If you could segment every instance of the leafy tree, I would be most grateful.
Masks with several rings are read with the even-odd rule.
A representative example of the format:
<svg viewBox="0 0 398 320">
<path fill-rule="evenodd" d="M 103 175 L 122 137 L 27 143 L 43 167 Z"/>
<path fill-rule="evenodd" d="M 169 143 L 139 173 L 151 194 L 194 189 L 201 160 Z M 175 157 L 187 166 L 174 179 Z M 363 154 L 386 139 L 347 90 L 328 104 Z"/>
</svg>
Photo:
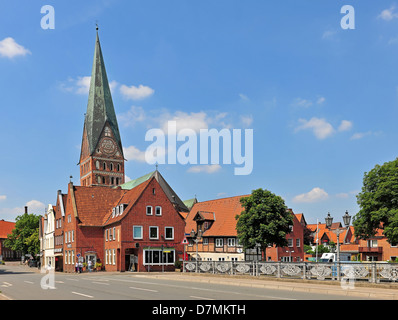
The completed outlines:
<svg viewBox="0 0 398 320">
<path fill-rule="evenodd" d="M 293 223 L 293 218 L 292 213 L 288 211 L 283 199 L 267 190 L 260 189 L 254 190 L 249 197 L 241 198 L 240 201 L 244 209 L 242 213 L 236 216 L 237 221 L 236 228 L 240 243 L 246 248 L 253 248 L 259 244 L 265 258 L 266 247 L 274 245 L 280 247 L 287 246 L 287 241 L 286 236 L 290 231 L 290 227 Z"/>
<path fill-rule="evenodd" d="M 355 228 L 355 235 L 362 239 L 370 238 L 376 234 L 377 229 L 384 228 L 384 234 L 390 243 L 396 243 L 398 240 L 398 158 L 393 161 L 384 163 L 383 165 L 377 165 L 369 172 L 364 174 L 362 191 L 357 196 L 357 201 L 360 207 L 358 214 L 354 217 L 353 224 Z"/>
<path fill-rule="evenodd" d="M 15 227 L 4 242 L 5 246 L 15 251 L 19 251 L 24 254 L 28 253 L 34 256 L 40 252 L 39 229 L 40 216 L 32 214 L 25 213 L 22 215 L 17 217 Z"/>
</svg>

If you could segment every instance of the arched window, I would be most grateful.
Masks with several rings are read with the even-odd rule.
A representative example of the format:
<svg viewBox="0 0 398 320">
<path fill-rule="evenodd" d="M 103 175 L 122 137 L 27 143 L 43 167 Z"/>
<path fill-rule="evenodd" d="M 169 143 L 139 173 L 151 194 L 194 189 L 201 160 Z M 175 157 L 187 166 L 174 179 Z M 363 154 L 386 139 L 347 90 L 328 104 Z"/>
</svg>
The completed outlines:
<svg viewBox="0 0 398 320">
<path fill-rule="evenodd" d="M 100 163 L 97 159 L 96 164 L 96 169 L 100 169 Z"/>
<path fill-rule="evenodd" d="M 113 163 L 110 163 L 109 166 L 110 171 L 113 171 L 114 167 Z"/>
<path fill-rule="evenodd" d="M 103 166 L 103 170 L 106 170 L 106 163 L 104 161 Z"/>
</svg>

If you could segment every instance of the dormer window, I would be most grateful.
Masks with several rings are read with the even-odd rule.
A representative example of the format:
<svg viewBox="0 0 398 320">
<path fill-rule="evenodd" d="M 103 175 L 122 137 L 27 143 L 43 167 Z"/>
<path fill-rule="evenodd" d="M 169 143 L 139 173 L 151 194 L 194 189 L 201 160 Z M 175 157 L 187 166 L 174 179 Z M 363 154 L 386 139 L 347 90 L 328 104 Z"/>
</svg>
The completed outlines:
<svg viewBox="0 0 398 320">
<path fill-rule="evenodd" d="M 115 211 L 116 213 L 115 208 L 113 208 L 112 213 L 112 218 L 116 217 L 115 216 Z"/>
<path fill-rule="evenodd" d="M 122 214 L 123 214 L 124 211 L 127 206 L 127 204 L 121 204 L 119 207 L 120 216 Z"/>
<path fill-rule="evenodd" d="M 111 135 L 111 129 L 109 127 L 105 127 L 104 134 L 105 136 L 110 137 Z"/>
</svg>

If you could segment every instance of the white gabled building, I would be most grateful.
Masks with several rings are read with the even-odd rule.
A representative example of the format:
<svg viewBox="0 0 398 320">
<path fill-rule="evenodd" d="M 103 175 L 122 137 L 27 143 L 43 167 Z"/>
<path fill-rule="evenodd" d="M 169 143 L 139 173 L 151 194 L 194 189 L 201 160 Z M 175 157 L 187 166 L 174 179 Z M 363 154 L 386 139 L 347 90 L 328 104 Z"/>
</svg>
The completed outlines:
<svg viewBox="0 0 398 320">
<path fill-rule="evenodd" d="M 42 246 L 44 259 L 42 262 L 42 267 L 49 268 L 47 267 L 54 268 L 55 264 L 55 256 L 54 249 L 55 241 L 54 243 L 55 221 L 55 216 L 54 207 L 50 204 L 47 209 L 46 213 L 43 220 L 43 231 Z"/>
</svg>

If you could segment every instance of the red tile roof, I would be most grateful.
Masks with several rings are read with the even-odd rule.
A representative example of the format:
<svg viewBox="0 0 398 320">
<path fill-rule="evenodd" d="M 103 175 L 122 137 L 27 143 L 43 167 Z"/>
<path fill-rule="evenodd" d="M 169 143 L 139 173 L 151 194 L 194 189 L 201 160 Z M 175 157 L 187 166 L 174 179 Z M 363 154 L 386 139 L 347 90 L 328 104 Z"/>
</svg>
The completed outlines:
<svg viewBox="0 0 398 320">
<path fill-rule="evenodd" d="M 15 228 L 15 224 L 16 223 L 7 221 L 1 220 L 0 221 L 0 239 L 6 239 L 8 234 L 11 234 L 13 229 Z"/>
<path fill-rule="evenodd" d="M 117 203 L 120 198 L 126 191 L 119 188 L 114 189 L 104 186 L 74 186 L 74 195 L 76 203 L 77 214 L 81 225 L 86 226 L 102 226 L 104 219 L 112 210 L 112 209 Z"/>
<path fill-rule="evenodd" d="M 113 206 L 105 217 L 104 216 L 103 223 L 104 225 L 112 223 L 119 221 L 126 216 L 128 212 L 132 209 L 137 201 L 140 197 L 143 192 L 153 179 L 156 179 L 153 177 L 130 190 L 124 190 L 123 194 L 119 200 L 115 202 Z M 124 210 L 122 214 L 117 215 L 113 215 L 113 211 L 112 211 L 115 206 L 121 205 L 122 204 L 129 204 Z"/>
<path fill-rule="evenodd" d="M 247 197 L 250 195 L 245 195 L 241 196 L 238 196 L 213 200 L 195 203 L 186 219 L 186 232 L 190 232 L 192 229 L 196 230 L 196 222 L 193 220 L 198 212 L 205 213 L 205 218 L 210 221 L 214 220 L 209 229 L 204 232 L 203 236 L 237 236 L 235 215 L 240 215 L 244 209 L 241 205 L 240 200 L 243 197 Z"/>
</svg>

